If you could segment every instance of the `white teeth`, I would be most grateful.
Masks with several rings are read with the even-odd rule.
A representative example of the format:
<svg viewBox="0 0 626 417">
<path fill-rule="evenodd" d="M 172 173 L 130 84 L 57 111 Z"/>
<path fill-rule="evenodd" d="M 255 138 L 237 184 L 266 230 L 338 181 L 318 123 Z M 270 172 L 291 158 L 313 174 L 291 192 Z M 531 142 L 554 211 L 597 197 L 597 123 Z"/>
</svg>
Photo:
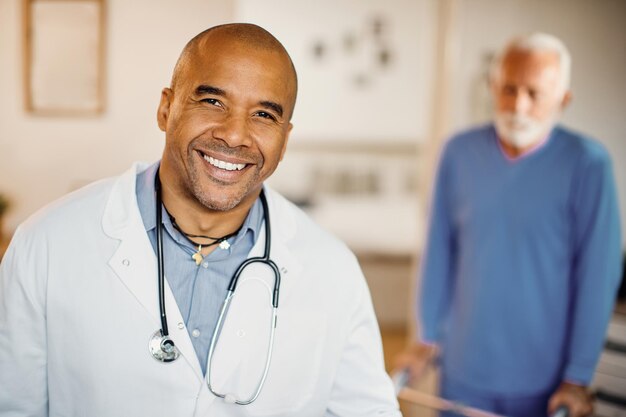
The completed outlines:
<svg viewBox="0 0 626 417">
<path fill-rule="evenodd" d="M 241 170 L 247 165 L 245 164 L 235 164 L 224 161 L 222 161 L 206 155 L 203 155 L 204 159 L 212 165 L 221 169 L 228 170 L 228 171 Z"/>
</svg>

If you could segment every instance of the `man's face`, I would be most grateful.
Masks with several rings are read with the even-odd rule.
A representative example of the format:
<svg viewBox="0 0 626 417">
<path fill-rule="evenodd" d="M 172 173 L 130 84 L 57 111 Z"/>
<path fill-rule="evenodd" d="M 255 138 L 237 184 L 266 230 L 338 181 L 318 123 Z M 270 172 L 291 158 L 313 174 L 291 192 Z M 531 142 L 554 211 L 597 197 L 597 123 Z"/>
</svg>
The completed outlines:
<svg viewBox="0 0 626 417">
<path fill-rule="evenodd" d="M 512 146 L 522 149 L 533 145 L 545 138 L 555 123 L 562 109 L 566 104 L 570 95 L 564 91 L 561 85 L 558 54 L 552 52 L 512 50 L 507 53 L 502 62 L 501 71 L 492 84 L 492 91 L 494 98 L 496 115 L 495 124 L 500 138 Z"/>
<path fill-rule="evenodd" d="M 218 34 L 212 34 L 210 46 L 200 45 L 183 68 L 174 88 L 163 91 L 158 113 L 159 127 L 166 132 L 166 142 L 161 167 L 161 177 L 179 197 L 213 210 L 228 211 L 244 202 L 251 204 L 258 195 L 264 180 L 274 172 L 285 151 L 291 126 L 289 122 L 295 98 L 295 86 L 288 57 L 278 52 L 251 47 Z"/>
</svg>

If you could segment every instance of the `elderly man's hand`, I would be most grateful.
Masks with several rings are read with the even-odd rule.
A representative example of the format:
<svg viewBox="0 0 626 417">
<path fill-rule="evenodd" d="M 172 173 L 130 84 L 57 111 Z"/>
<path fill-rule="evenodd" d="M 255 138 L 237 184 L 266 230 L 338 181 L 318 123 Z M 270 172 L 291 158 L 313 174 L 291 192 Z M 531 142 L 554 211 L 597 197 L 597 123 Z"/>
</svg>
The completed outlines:
<svg viewBox="0 0 626 417">
<path fill-rule="evenodd" d="M 569 417 L 583 417 L 590 416 L 593 411 L 593 399 L 587 388 L 587 387 L 567 382 L 563 382 L 552 396 L 550 399 L 548 407 L 549 414 L 552 415 L 559 407 L 564 406 L 568 408 L 569 412 Z"/>
<path fill-rule="evenodd" d="M 439 353 L 439 348 L 435 345 L 418 342 L 414 342 L 395 358 L 395 367 L 398 371 L 405 368 L 409 370 L 409 381 L 412 383 L 417 381 L 422 375 L 426 369 L 437 357 Z"/>
</svg>

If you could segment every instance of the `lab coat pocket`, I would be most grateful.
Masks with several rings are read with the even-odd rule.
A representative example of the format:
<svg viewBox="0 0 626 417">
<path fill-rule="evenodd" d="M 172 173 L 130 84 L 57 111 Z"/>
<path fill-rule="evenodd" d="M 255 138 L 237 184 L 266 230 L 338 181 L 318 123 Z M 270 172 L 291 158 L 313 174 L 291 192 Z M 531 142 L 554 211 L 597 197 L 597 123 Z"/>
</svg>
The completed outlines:
<svg viewBox="0 0 626 417">
<path fill-rule="evenodd" d="M 283 416 L 303 415 L 300 411 L 306 407 L 308 413 L 319 377 L 325 343 L 326 321 L 322 316 L 326 313 L 286 304 L 279 306 L 271 359 L 266 379 L 258 398 L 251 404 L 239 407 L 251 416 Z M 250 274 L 240 281 L 222 329 L 211 369 L 212 386 L 220 393 L 230 393 L 240 400 L 249 399 L 256 390 L 262 378 L 268 354 L 272 322 L 271 296 L 274 282 L 263 275 Z"/>
<path fill-rule="evenodd" d="M 275 337 L 274 351 L 265 386 L 257 400 L 249 406 L 249 415 L 254 416 L 289 416 L 322 415 L 325 408 L 319 404 L 312 404 L 320 393 L 316 386 L 319 382 L 320 372 L 325 343 L 325 320 L 320 316 L 326 313 L 315 311 L 299 311 L 295 305 L 293 308 L 280 310 Z"/>
</svg>

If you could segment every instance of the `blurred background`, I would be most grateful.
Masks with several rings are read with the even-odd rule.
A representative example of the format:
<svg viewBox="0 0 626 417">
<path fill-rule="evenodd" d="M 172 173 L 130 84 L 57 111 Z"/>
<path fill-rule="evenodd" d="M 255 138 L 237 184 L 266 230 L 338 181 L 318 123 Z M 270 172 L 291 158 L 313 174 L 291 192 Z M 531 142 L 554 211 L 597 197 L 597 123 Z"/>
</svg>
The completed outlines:
<svg viewBox="0 0 626 417">
<path fill-rule="evenodd" d="M 572 88 L 575 99 L 563 116 L 563 123 L 600 139 L 612 155 L 620 200 L 622 224 L 626 216 L 626 0 L 333 0 L 303 1 L 205 0 L 0 0 L 0 233 L 0 255 L 18 224 L 46 203 L 89 182 L 123 172 L 135 160 L 154 161 L 160 157 L 164 138 L 155 121 L 161 89 L 168 85 L 174 64 L 187 39 L 213 25 L 235 21 L 255 22 L 272 32 L 289 50 L 299 74 L 300 88 L 288 153 L 270 183 L 310 213 L 318 222 L 344 239 L 359 257 L 370 286 L 384 338 L 387 365 L 412 334 L 412 292 L 419 263 L 433 172 L 441 145 L 454 131 L 489 120 L 491 112 L 486 76 L 491 57 L 512 35 L 540 30 L 561 37 L 573 56 Z"/>
</svg>

